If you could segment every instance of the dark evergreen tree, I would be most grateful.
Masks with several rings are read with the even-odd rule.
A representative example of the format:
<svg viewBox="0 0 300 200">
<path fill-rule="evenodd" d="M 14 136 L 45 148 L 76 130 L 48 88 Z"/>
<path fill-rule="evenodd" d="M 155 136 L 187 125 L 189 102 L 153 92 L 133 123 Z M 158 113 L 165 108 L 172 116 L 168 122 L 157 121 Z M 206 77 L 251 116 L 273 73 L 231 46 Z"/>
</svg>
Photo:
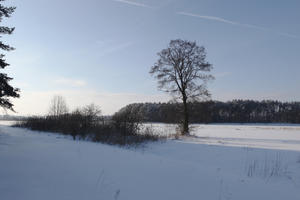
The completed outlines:
<svg viewBox="0 0 300 200">
<path fill-rule="evenodd" d="M 19 89 L 17 88 L 12 87 L 9 83 L 9 81 L 13 79 L 12 78 L 7 76 L 8 75 L 4 73 L 0 73 L 0 106 L 6 109 L 9 109 L 13 111 L 13 105 L 10 100 L 9 98 L 12 97 L 14 98 L 19 97 Z M 15 7 L 8 7 L 4 6 L 2 2 L 6 0 L 0 0 L 0 22 L 2 22 L 5 17 L 7 18 L 11 16 L 15 9 Z M 0 26 L 0 34 L 1 34 L 0 38 L 4 35 L 9 35 L 13 33 L 14 29 L 9 27 L 4 26 Z M 4 58 L 5 54 L 0 54 L 0 68 L 3 69 L 9 65 Z M 4 51 L 9 51 L 14 50 L 14 48 L 0 41 L 0 48 Z"/>
</svg>

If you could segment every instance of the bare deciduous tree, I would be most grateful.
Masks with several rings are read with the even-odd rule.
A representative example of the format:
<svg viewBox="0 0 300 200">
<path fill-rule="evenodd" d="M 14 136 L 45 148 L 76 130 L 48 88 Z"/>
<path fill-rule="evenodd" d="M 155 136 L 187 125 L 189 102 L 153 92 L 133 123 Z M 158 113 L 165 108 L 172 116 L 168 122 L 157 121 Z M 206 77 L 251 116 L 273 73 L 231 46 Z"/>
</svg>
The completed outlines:
<svg viewBox="0 0 300 200">
<path fill-rule="evenodd" d="M 170 93 L 176 97 L 181 99 L 183 104 L 183 111 L 182 134 L 189 134 L 189 122 L 188 101 L 198 100 L 204 98 L 210 97 L 209 93 L 206 86 L 207 81 L 214 78 L 212 75 L 208 74 L 212 69 L 212 65 L 206 61 L 206 52 L 204 46 L 199 46 L 194 42 L 184 40 L 179 39 L 175 40 L 171 40 L 169 44 L 168 48 L 164 49 L 158 53 L 159 58 L 158 60 L 151 69 L 150 72 L 158 81 L 158 88 L 166 92 Z"/>
<path fill-rule="evenodd" d="M 49 115 L 54 116 L 59 116 L 67 113 L 68 112 L 68 108 L 65 100 L 64 97 L 57 95 L 53 97 L 50 103 L 49 111 Z"/>
<path fill-rule="evenodd" d="M 90 103 L 92 104 L 86 105 L 83 109 L 83 113 L 88 116 L 100 117 L 99 116 L 101 115 L 101 111 L 100 107 L 94 104 L 94 103 Z"/>
<path fill-rule="evenodd" d="M 83 106 L 82 112 L 83 114 L 86 118 L 88 122 L 89 122 L 91 126 L 96 125 L 96 123 L 103 120 L 101 116 L 101 111 L 100 107 L 96 105 L 93 103 L 92 103 L 88 105 L 84 107 Z"/>
</svg>

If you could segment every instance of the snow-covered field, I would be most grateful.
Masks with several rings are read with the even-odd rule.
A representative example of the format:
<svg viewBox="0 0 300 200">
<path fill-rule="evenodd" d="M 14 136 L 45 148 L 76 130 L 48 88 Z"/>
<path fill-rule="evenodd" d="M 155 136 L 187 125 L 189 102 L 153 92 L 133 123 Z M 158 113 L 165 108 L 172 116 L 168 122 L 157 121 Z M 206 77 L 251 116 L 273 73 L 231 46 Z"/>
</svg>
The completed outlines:
<svg viewBox="0 0 300 200">
<path fill-rule="evenodd" d="M 195 124 L 191 126 L 191 133 L 192 137 L 185 138 L 185 142 L 190 142 L 204 144 L 209 144 L 227 146 L 253 147 L 260 148 L 290 150 L 295 150 L 300 151 L 300 125 L 286 124 L 277 125 L 275 124 L 247 124 L 243 125 L 235 124 L 219 125 L 221 124 L 211 125 L 205 125 Z M 155 134 L 162 135 L 168 135 L 176 133 L 176 129 L 177 125 L 171 124 L 154 123 L 150 124 L 149 123 L 144 126 L 149 127 L 153 130 Z"/>
<path fill-rule="evenodd" d="M 18 128 L 13 128 L 2 125 L 0 129 L 0 200 L 11 200 L 107 200 L 111 199 L 128 200 L 151 200 L 155 199 L 170 200 L 194 199 L 213 200 L 268 200 L 300 200 L 300 127 L 295 126 L 221 125 L 196 125 L 193 130 L 193 137 L 176 140 L 168 140 L 163 143 L 152 143 L 141 149 L 128 149 L 96 143 L 80 141 L 74 141 L 70 138 L 55 134 L 35 132 Z M 171 125 L 154 124 L 150 126 L 158 133 L 173 133 L 175 127 Z"/>
</svg>

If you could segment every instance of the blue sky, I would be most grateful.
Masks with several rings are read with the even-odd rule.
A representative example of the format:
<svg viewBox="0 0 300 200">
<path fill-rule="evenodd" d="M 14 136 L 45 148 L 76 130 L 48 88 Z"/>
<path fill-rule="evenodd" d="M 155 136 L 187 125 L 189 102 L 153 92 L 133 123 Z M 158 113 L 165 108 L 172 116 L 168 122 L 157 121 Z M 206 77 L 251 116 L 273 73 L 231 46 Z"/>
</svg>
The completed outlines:
<svg viewBox="0 0 300 200">
<path fill-rule="evenodd" d="M 14 101 L 18 114 L 28 115 L 46 113 L 51 97 L 57 94 L 65 97 L 71 109 L 93 102 L 100 105 L 104 114 L 111 114 L 127 103 L 151 101 L 168 101 L 171 97 L 157 90 L 156 81 L 147 73 L 158 58 L 156 53 L 167 46 L 170 40 L 178 38 L 195 41 L 207 49 L 207 59 L 214 67 L 212 73 L 217 79 L 208 85 L 214 100 L 251 99 L 259 100 L 266 99 L 273 99 L 285 101 L 300 101 L 300 68 L 299 63 L 300 41 L 299 9 L 300 1 L 294 0 L 285 1 L 277 0 L 191 0 L 81 0 L 64 1 L 58 0 L 27 0 L 25 1 L 10 1 L 5 4 L 18 6 L 13 16 L 3 23 L 16 27 L 15 34 L 2 38 L 17 49 L 7 54 L 7 59 L 11 66 L 7 68 L 6 72 L 15 79 L 11 83 L 21 89 L 21 98 Z"/>
</svg>

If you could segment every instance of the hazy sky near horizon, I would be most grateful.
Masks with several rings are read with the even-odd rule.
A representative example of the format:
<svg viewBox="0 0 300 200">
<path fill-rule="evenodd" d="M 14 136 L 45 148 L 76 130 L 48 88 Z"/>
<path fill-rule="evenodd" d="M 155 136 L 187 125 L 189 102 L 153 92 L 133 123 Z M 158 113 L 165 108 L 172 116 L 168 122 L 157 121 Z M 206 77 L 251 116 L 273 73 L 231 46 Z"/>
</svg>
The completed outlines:
<svg viewBox="0 0 300 200">
<path fill-rule="evenodd" d="M 46 113 L 52 95 L 61 95 L 65 97 L 70 109 L 94 102 L 100 106 L 104 114 L 111 114 L 127 104 L 135 102 L 158 101 L 168 101 L 171 97 L 157 90 L 156 81 L 149 74 L 150 67 L 157 61 L 157 52 L 166 47 L 171 39 L 184 39 L 194 41 L 206 48 L 208 61 L 214 65 L 212 73 L 217 79 L 208 84 L 213 100 L 252 99 L 258 100 L 271 99 L 286 101 L 300 101 L 300 68 L 299 64 L 300 54 L 300 0 L 188 0 L 66 0 L 33 0 L 19 1 L 6 1 L 5 5 L 16 5 L 17 9 L 11 18 L 7 19 L 2 23 L 17 27 L 14 34 L 1 38 L 17 49 L 6 54 L 7 62 L 11 64 L 5 71 L 13 78 L 12 85 L 21 88 L 21 99 L 13 100 L 17 112 L 22 115 L 41 114 Z"/>
</svg>

